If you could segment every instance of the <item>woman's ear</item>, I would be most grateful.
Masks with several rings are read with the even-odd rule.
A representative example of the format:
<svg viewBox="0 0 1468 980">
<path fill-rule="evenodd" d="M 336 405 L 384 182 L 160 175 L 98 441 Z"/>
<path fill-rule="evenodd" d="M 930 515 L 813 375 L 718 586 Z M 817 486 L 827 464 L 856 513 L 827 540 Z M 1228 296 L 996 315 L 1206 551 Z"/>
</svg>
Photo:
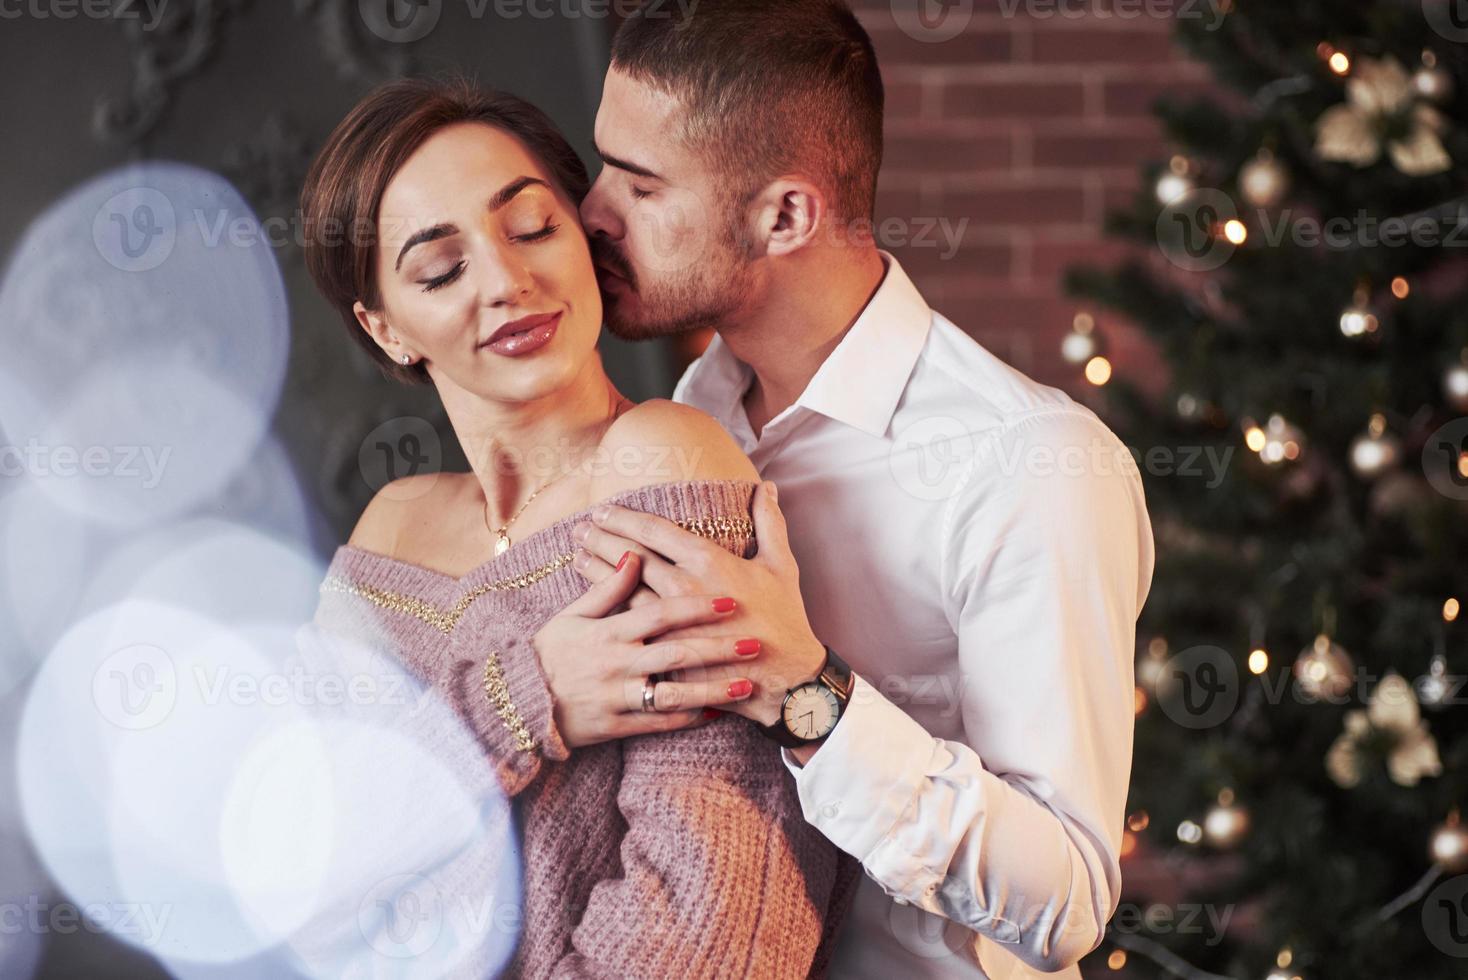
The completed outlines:
<svg viewBox="0 0 1468 980">
<path fill-rule="evenodd" d="M 360 326 L 389 357 L 395 361 L 400 361 L 402 353 L 410 353 L 404 350 L 381 312 L 367 309 L 360 300 L 353 304 L 353 312 Z"/>
</svg>

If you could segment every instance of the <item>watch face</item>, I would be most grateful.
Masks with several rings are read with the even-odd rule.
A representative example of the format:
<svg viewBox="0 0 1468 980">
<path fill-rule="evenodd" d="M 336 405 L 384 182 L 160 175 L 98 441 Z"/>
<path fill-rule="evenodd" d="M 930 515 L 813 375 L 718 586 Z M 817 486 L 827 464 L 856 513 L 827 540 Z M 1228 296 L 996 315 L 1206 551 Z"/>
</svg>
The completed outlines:
<svg viewBox="0 0 1468 980">
<path fill-rule="evenodd" d="M 787 728 L 796 736 L 808 740 L 818 739 L 830 733 L 839 718 L 840 704 L 835 694 L 821 683 L 809 683 L 797 688 L 789 694 L 783 708 L 783 720 Z"/>
</svg>

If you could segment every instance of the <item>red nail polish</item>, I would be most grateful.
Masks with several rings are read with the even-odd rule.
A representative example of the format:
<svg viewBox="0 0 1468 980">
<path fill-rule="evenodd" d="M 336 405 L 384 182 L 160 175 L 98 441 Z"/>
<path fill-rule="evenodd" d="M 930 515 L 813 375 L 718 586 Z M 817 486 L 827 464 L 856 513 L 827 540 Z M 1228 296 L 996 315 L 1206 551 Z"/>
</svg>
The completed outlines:
<svg viewBox="0 0 1468 980">
<path fill-rule="evenodd" d="M 719 613 L 727 613 L 733 611 L 736 605 L 735 600 L 729 597 L 720 597 L 713 600 L 713 610 Z"/>
<path fill-rule="evenodd" d="M 761 647 L 760 640 L 750 638 L 737 640 L 733 648 L 736 654 L 742 656 L 752 656 L 756 654 L 760 651 Z"/>
<path fill-rule="evenodd" d="M 705 720 L 714 720 L 720 717 L 723 713 L 718 710 L 713 708 L 703 708 L 702 715 Z"/>
<path fill-rule="evenodd" d="M 752 682 L 746 679 L 742 679 L 731 682 L 728 687 L 728 696 L 732 699 L 741 699 L 747 697 L 752 691 Z"/>
<path fill-rule="evenodd" d="M 624 552 L 616 567 L 616 571 L 620 572 L 632 554 L 631 550 Z"/>
</svg>

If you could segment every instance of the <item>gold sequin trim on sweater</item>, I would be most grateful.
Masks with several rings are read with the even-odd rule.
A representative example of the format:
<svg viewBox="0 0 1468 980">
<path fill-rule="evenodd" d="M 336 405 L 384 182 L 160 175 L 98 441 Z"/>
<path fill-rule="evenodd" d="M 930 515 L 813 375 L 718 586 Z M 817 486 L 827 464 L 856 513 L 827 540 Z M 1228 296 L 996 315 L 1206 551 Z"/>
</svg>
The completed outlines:
<svg viewBox="0 0 1468 980">
<path fill-rule="evenodd" d="M 321 585 L 321 592 L 335 592 L 358 596 L 382 608 L 412 616 L 447 634 L 454 629 L 472 603 L 483 594 L 529 587 L 571 563 L 575 552 L 566 552 L 535 568 L 519 575 L 479 585 L 463 594 L 449 609 L 441 609 L 422 599 L 409 594 L 393 592 L 358 583 L 336 576 L 329 576 Z M 748 518 L 719 517 L 676 520 L 675 524 L 691 532 L 707 538 L 735 537 L 748 538 L 754 535 L 753 522 Z"/>
<path fill-rule="evenodd" d="M 569 564 L 575 552 L 566 552 L 536 568 L 516 576 L 477 586 L 460 597 L 450 609 L 443 610 L 415 596 L 392 592 L 333 576 L 322 582 L 321 591 L 355 595 L 385 609 L 413 616 L 446 634 L 452 632 L 474 600 L 489 592 L 529 587 Z M 496 650 L 487 657 L 483 673 L 483 687 L 486 697 L 513 738 L 517 751 L 535 752 L 539 747 L 514 704 L 499 661 L 499 654 Z M 751 538 L 754 533 L 753 522 L 747 518 L 718 517 L 675 520 L 676 525 L 706 538 Z"/>
<path fill-rule="evenodd" d="M 530 752 L 537 750 L 538 746 L 514 704 L 500 665 L 498 651 L 493 651 L 486 660 L 483 673 L 483 687 L 487 698 L 514 740 L 517 751 Z"/>
</svg>

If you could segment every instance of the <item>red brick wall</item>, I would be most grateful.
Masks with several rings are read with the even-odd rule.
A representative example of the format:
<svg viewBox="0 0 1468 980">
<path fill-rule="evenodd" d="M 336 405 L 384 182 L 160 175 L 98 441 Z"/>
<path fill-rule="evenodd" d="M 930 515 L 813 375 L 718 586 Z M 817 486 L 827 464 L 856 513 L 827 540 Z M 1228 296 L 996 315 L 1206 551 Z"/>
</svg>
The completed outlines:
<svg viewBox="0 0 1468 980">
<path fill-rule="evenodd" d="M 905 11 L 930 0 L 856 0 L 852 3 L 873 38 L 886 84 L 886 157 L 879 187 L 878 220 L 898 218 L 916 234 L 924 223 L 947 217 L 951 228 L 968 219 L 960 249 L 943 259 L 944 247 L 891 247 L 936 309 L 1010 363 L 1039 379 L 1075 391 L 1087 387 L 1076 369 L 1060 360 L 1058 347 L 1076 309 L 1061 292 L 1060 275 L 1067 264 L 1080 260 L 1115 258 L 1121 247 L 1100 235 L 1105 209 L 1127 201 L 1137 188 L 1140 163 L 1167 153 L 1149 106 L 1160 93 L 1202 91 L 1209 75 L 1174 47 L 1172 17 L 1145 14 L 1150 5 L 1132 2 L 1111 12 L 1107 0 L 974 0 L 966 26 L 948 41 L 921 40 L 900 25 L 914 23 Z M 1112 359 L 1120 371 L 1146 357 L 1135 333 L 1102 317 Z M 961 18 L 963 4 L 955 0 L 931 0 Z M 1152 2 L 1149 9 L 1177 9 L 1172 3 Z"/>
</svg>

